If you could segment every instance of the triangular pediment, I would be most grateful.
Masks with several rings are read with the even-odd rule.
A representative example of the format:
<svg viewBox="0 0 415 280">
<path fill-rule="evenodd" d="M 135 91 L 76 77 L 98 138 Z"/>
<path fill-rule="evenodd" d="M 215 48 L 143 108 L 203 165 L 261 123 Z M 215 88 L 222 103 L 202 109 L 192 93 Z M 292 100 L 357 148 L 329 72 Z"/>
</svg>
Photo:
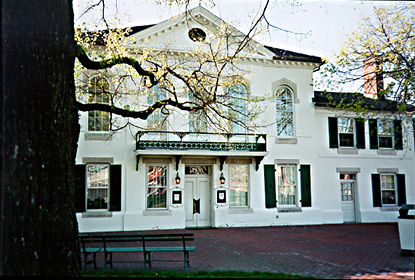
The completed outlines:
<svg viewBox="0 0 415 280">
<path fill-rule="evenodd" d="M 157 50 L 168 50 L 174 52 L 191 52 L 202 47 L 203 43 L 198 41 L 199 32 L 206 35 L 206 40 L 219 40 L 218 35 L 226 27 L 226 32 L 232 35 L 228 36 L 226 46 L 235 48 L 238 44 L 246 35 L 228 24 L 205 8 L 199 6 L 190 10 L 183 14 L 176 16 L 157 24 L 148 27 L 130 35 L 130 40 L 128 44 L 128 48 L 139 48 L 148 47 Z M 244 47 L 244 53 L 249 53 L 248 57 L 266 59 L 273 59 L 274 53 L 254 40 L 250 40 L 248 44 Z M 196 30 L 196 38 L 192 35 Z"/>
</svg>

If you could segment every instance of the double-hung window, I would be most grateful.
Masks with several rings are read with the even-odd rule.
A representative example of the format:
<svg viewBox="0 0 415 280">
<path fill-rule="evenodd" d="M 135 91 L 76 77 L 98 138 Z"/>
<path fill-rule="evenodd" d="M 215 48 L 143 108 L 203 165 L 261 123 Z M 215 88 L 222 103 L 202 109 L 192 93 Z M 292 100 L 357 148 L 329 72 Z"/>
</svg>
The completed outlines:
<svg viewBox="0 0 415 280">
<path fill-rule="evenodd" d="M 249 171 L 249 164 L 229 164 L 230 172 L 230 207 L 248 207 L 248 193 Z"/>
<path fill-rule="evenodd" d="M 200 110 L 193 112 L 189 112 L 189 131 L 195 133 L 191 135 L 191 140 L 194 141 L 208 141 L 209 139 L 208 134 L 202 134 L 208 132 L 208 123 L 206 114 L 204 110 Z M 190 92 L 189 91 L 188 97 L 190 102 L 195 104 L 199 103 L 196 97 Z"/>
<path fill-rule="evenodd" d="M 161 109 L 157 109 L 148 117 L 147 122 L 147 128 L 151 130 L 161 131 L 165 131 L 167 126 L 166 125 L 166 118 L 167 116 L 163 113 Z M 155 85 L 149 92 L 147 96 L 147 102 L 148 106 L 153 106 L 156 102 L 161 101 L 166 99 L 167 97 L 166 91 L 162 89 L 159 85 Z"/>
<path fill-rule="evenodd" d="M 390 120 L 382 119 L 378 120 L 374 119 L 369 119 L 370 145 L 370 149 L 388 149 L 403 150 L 402 120 Z"/>
<path fill-rule="evenodd" d="M 296 165 L 278 165 L 277 171 L 278 179 L 278 203 L 280 206 L 287 205 L 291 206 L 296 205 L 296 198 L 297 176 L 297 171 Z"/>
<path fill-rule="evenodd" d="M 167 209 L 167 165 L 148 165 L 147 168 L 147 209 Z"/>
<path fill-rule="evenodd" d="M 380 174 L 381 193 L 381 197 L 382 205 L 396 205 L 397 203 L 396 179 L 396 175 L 394 174 Z"/>
<path fill-rule="evenodd" d="M 339 146 L 342 147 L 354 147 L 355 138 L 354 123 L 354 119 L 350 118 L 339 118 L 337 119 L 338 123 L 338 128 Z"/>
<path fill-rule="evenodd" d="M 390 120 L 378 120 L 377 124 L 378 138 L 379 148 L 393 148 L 394 139 L 393 126 L 393 122 Z"/>
<path fill-rule="evenodd" d="M 276 116 L 277 136 L 282 137 L 294 137 L 294 104 L 293 100 L 294 96 L 293 91 L 290 87 L 284 85 L 278 88 L 276 92 Z"/>
<path fill-rule="evenodd" d="M 364 120 L 359 118 L 355 118 L 339 117 L 340 118 L 332 117 L 328 117 L 329 131 L 329 148 L 350 148 L 365 149 L 365 124 Z"/>
<path fill-rule="evenodd" d="M 372 185 L 373 205 L 374 207 L 391 206 L 406 204 L 406 185 L 405 174 L 391 173 L 383 172 L 372 174 Z"/>
<path fill-rule="evenodd" d="M 109 164 L 87 164 L 86 192 L 87 200 L 87 210 L 93 210 L 91 209 L 100 210 L 108 210 L 109 194 Z"/>
<path fill-rule="evenodd" d="M 230 120 L 230 130 L 232 133 L 243 134 L 247 133 L 245 127 L 247 119 L 247 89 L 245 85 L 241 84 L 236 84 L 228 87 L 229 107 L 228 116 Z"/>
<path fill-rule="evenodd" d="M 122 183 L 122 166 L 117 164 L 103 163 L 92 163 L 80 164 L 75 165 L 75 186 L 74 190 L 75 194 L 75 211 L 78 212 L 94 211 L 98 210 L 117 211 L 121 211 Z"/>
<path fill-rule="evenodd" d="M 109 104 L 110 99 L 109 92 L 109 83 L 107 79 L 103 77 L 99 76 L 94 76 L 89 80 L 88 91 L 88 103 L 96 103 Z M 88 131 L 109 131 L 110 125 L 110 118 L 108 112 L 100 111 L 88 111 Z"/>
</svg>

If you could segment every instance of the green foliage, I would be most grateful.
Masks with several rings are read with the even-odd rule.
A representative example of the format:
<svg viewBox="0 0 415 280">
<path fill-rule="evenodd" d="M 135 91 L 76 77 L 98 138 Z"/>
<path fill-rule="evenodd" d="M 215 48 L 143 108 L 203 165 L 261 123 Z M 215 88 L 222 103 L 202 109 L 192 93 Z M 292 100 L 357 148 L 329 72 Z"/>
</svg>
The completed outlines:
<svg viewBox="0 0 415 280">
<path fill-rule="evenodd" d="M 357 92 L 364 93 L 364 84 L 368 85 L 369 74 L 365 73 L 363 67 L 364 62 L 375 62 L 381 67 L 369 70 L 376 75 L 382 75 L 383 79 L 380 84 L 385 84 L 379 88 L 378 98 L 397 102 L 399 110 L 405 111 L 408 104 L 415 105 L 415 98 L 414 94 L 415 86 L 415 3 L 401 3 L 394 6 L 386 6 L 382 8 L 374 8 L 375 16 L 372 18 L 366 17 L 361 20 L 359 28 L 349 36 L 335 62 L 326 65 L 318 85 L 330 91 L 344 91 L 344 88 L 359 86 Z M 363 98 L 350 108 L 346 108 L 345 104 L 337 104 L 344 109 L 352 109 L 357 112 L 367 109 L 371 109 L 370 106 L 363 106 Z"/>
</svg>

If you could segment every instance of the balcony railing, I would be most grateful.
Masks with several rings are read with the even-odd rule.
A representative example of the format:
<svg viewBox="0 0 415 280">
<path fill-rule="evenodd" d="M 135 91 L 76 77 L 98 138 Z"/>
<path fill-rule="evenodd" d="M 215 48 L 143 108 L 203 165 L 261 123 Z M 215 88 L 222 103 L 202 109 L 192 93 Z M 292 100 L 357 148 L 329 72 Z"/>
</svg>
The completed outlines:
<svg viewBox="0 0 415 280">
<path fill-rule="evenodd" d="M 195 132 L 183 132 L 161 131 L 139 131 L 136 135 L 136 149 L 139 150 L 155 149 L 178 150 L 198 150 L 221 151 L 238 151 L 261 152 L 266 152 L 266 134 L 242 134 Z"/>
</svg>

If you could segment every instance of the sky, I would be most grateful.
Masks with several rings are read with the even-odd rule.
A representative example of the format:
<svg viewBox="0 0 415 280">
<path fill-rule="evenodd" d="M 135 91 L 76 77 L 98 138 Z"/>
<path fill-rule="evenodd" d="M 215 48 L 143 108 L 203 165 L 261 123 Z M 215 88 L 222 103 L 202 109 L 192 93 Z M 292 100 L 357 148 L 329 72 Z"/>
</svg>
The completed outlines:
<svg viewBox="0 0 415 280">
<path fill-rule="evenodd" d="M 389 5 L 395 1 L 384 1 L 320 0 L 316 1 L 306 0 L 271 0 L 265 16 L 271 24 L 289 32 L 273 28 L 267 33 L 255 38 L 259 43 L 288 50 L 321 57 L 333 61 L 351 32 L 357 29 L 360 18 L 373 15 L 373 6 L 380 6 Z M 166 4 L 156 5 L 153 0 L 106 0 L 106 19 L 110 22 L 117 22 L 119 27 L 153 24 L 163 21 L 184 11 L 185 7 L 170 7 Z M 265 4 L 266 0 L 191 0 L 190 9 L 198 5 L 200 1 L 204 7 L 242 32 L 246 32 L 250 23 Z M 93 26 L 98 22 L 102 12 L 101 8 L 92 9 L 81 17 L 80 16 L 87 6 L 100 0 L 74 0 L 75 27 L 85 21 L 88 26 Z"/>
</svg>

